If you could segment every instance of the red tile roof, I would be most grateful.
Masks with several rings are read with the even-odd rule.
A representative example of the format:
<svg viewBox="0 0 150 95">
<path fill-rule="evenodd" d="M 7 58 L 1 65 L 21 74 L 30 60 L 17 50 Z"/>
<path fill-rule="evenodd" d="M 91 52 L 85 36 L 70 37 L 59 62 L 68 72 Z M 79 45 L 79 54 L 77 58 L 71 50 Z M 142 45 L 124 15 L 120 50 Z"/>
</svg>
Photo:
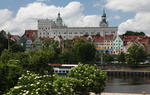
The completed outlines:
<svg viewBox="0 0 150 95">
<path fill-rule="evenodd" d="M 95 43 L 100 42 L 104 42 L 104 37 L 98 36 L 100 37 L 95 37 L 94 40 L 94 42 L 97 42 Z"/>
<path fill-rule="evenodd" d="M 28 37 L 28 40 L 31 40 L 34 41 L 35 37 L 37 37 L 37 32 L 38 32 L 37 30 L 25 30 L 25 34 L 24 35 L 26 35 Z M 34 37 L 34 36 L 36 36 Z"/>
</svg>

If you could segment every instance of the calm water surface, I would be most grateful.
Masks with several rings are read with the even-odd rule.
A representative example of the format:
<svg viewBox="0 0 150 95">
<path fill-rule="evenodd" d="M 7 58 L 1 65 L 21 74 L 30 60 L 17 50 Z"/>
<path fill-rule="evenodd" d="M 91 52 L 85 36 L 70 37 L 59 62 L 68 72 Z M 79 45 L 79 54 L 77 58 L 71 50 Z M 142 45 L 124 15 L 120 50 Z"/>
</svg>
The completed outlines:
<svg viewBox="0 0 150 95">
<path fill-rule="evenodd" d="M 140 92 L 145 91 L 150 94 L 150 78 L 138 77 L 125 77 L 127 78 L 123 77 L 125 78 L 121 77 L 108 77 L 108 78 L 105 90 L 103 91 L 105 92 L 120 93 L 142 93 Z"/>
</svg>

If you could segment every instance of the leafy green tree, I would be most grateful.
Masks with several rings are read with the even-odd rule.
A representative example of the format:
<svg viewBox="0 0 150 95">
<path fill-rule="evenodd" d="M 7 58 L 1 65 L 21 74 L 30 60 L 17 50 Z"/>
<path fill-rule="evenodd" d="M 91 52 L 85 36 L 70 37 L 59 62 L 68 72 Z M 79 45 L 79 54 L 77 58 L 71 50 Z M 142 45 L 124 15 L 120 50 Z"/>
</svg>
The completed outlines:
<svg viewBox="0 0 150 95">
<path fill-rule="evenodd" d="M 16 85 L 17 82 L 19 77 L 20 77 L 23 72 L 23 70 L 21 66 L 19 64 L 17 60 L 11 60 L 6 64 L 2 64 L 1 62 L 0 71 L 0 93 L 1 91 L 0 95 L 1 94 L 8 90 L 12 87 Z"/>
<path fill-rule="evenodd" d="M 120 62 L 123 63 L 125 62 L 125 53 L 121 52 L 121 53 L 117 55 L 117 59 L 119 62 L 120 64 Z"/>
<path fill-rule="evenodd" d="M 53 76 L 49 75 L 42 75 L 42 76 L 38 74 L 33 73 L 29 71 L 28 71 L 20 77 L 16 86 L 12 88 L 11 88 L 9 92 L 3 95 L 54 95 L 53 92 L 54 91 L 52 87 Z"/>
<path fill-rule="evenodd" d="M 73 45 L 73 44 L 72 40 L 67 40 L 69 39 L 65 40 L 64 44 L 64 48 L 67 49 L 71 49 Z"/>
<path fill-rule="evenodd" d="M 130 63 L 134 64 L 137 64 L 141 62 L 144 62 L 145 61 L 147 57 L 147 53 L 146 52 L 142 46 L 138 46 L 137 44 L 134 44 L 128 48 L 127 52 L 129 53 L 126 57 L 127 63 L 130 64 L 128 63 L 132 64 Z"/>
<path fill-rule="evenodd" d="M 6 37 L 6 33 L 4 30 L 0 31 L 0 56 L 3 50 L 8 48 L 8 41 Z"/>
<path fill-rule="evenodd" d="M 55 52 L 51 52 L 50 50 L 48 51 L 34 51 L 34 54 L 32 56 L 30 55 L 29 63 L 28 68 L 28 70 L 30 70 L 40 74 L 52 74 L 53 72 L 53 71 L 52 67 L 48 65 L 50 61 L 53 61 L 55 57 L 54 54 L 55 56 Z"/>
<path fill-rule="evenodd" d="M 16 44 L 11 45 L 10 47 L 10 51 L 14 53 L 15 52 L 24 52 L 25 50 L 25 48 L 24 47 L 20 45 L 15 43 Z"/>
<path fill-rule="evenodd" d="M 76 60 L 74 54 L 71 50 L 64 50 L 64 52 L 63 50 L 61 54 L 60 52 L 59 58 L 61 63 L 64 64 L 72 64 L 73 63 L 74 64 L 78 62 Z"/>
<path fill-rule="evenodd" d="M 100 93 L 103 91 L 106 84 L 106 73 L 102 71 L 101 70 L 96 68 L 96 66 L 97 65 L 91 66 L 87 64 L 83 65 L 79 64 L 78 67 L 76 67 L 72 68 L 68 74 L 69 77 L 75 78 L 82 81 L 81 82 L 82 85 L 79 85 L 77 90 L 75 91 L 79 93 L 76 94 L 83 95 L 89 95 L 89 92 Z"/>
<path fill-rule="evenodd" d="M 81 89 L 78 87 L 81 87 L 82 83 L 81 85 L 81 80 L 75 79 L 77 78 L 65 77 L 57 77 L 57 78 L 53 83 L 53 88 L 55 93 L 52 95 L 76 95 L 74 94 L 78 92 L 75 92 L 79 90 L 77 89 Z"/>
<path fill-rule="evenodd" d="M 30 53 L 24 52 L 18 52 L 16 53 L 15 54 L 15 59 L 20 61 L 20 64 L 25 70 L 29 64 L 29 59 L 31 58 L 29 54 Z"/>
<path fill-rule="evenodd" d="M 114 59 L 113 55 L 108 54 L 104 54 L 103 56 L 102 54 L 104 63 L 110 63 L 115 60 Z"/>
<path fill-rule="evenodd" d="M 90 62 L 94 60 L 96 54 L 96 50 L 95 46 L 91 43 L 89 43 L 85 41 L 80 39 L 81 40 L 77 40 L 74 45 L 73 47 L 73 51 L 79 63 L 80 62 L 84 62 L 82 63 L 86 62 Z"/>
<path fill-rule="evenodd" d="M 145 33 L 143 32 L 138 32 L 130 31 L 126 31 L 126 33 L 122 35 L 125 36 L 145 36 Z"/>
<path fill-rule="evenodd" d="M 42 44 L 43 42 L 43 47 L 46 48 L 47 48 L 51 45 L 52 41 L 50 39 L 47 39 L 43 40 Z"/>
<path fill-rule="evenodd" d="M 14 59 L 16 57 L 14 56 L 15 54 L 11 52 L 10 51 L 5 49 L 5 51 L 4 49 L 1 55 L 1 59 L 2 63 L 3 63 L 7 64 L 9 60 Z"/>
<path fill-rule="evenodd" d="M 97 37 L 101 36 L 100 33 L 97 33 L 96 36 Z"/>
</svg>

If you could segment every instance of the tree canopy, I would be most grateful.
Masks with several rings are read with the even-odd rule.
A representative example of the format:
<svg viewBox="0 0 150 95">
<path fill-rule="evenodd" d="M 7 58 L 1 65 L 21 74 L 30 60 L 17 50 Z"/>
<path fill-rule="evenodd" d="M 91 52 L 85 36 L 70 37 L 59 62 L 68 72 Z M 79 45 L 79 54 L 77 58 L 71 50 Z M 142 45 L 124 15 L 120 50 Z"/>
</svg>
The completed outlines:
<svg viewBox="0 0 150 95">
<path fill-rule="evenodd" d="M 136 44 L 133 44 L 133 45 L 129 47 L 127 51 L 129 54 L 126 55 L 126 59 L 127 63 L 137 64 L 141 62 L 144 62 L 146 60 L 147 56 L 147 54 L 143 47 Z"/>
<path fill-rule="evenodd" d="M 78 93 L 76 94 L 83 95 L 87 95 L 90 93 L 88 92 L 101 93 L 103 91 L 106 84 L 106 73 L 101 71 L 101 70 L 96 68 L 96 65 L 92 66 L 91 66 L 87 64 L 83 65 L 79 64 L 78 67 L 76 67 L 72 68 L 68 74 L 69 77 L 75 78 L 79 80 L 81 80 L 81 85 L 79 85 L 79 88 L 77 90 Z"/>
<path fill-rule="evenodd" d="M 145 36 L 145 33 L 143 32 L 138 32 L 130 31 L 126 31 L 126 33 L 122 35 L 125 36 Z"/>
<path fill-rule="evenodd" d="M 94 45 L 95 44 L 90 43 L 80 39 L 81 40 L 76 41 L 73 47 L 73 51 L 79 63 L 80 62 L 84 62 L 82 63 L 86 62 L 89 62 L 94 60 L 96 53 L 96 49 Z"/>
</svg>

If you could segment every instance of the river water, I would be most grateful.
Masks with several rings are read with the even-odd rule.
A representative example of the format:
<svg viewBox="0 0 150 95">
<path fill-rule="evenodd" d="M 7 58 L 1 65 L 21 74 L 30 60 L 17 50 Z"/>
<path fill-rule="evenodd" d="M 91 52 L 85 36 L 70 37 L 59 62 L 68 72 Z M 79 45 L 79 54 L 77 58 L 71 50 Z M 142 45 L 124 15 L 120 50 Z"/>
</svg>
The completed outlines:
<svg viewBox="0 0 150 95">
<path fill-rule="evenodd" d="M 104 92 L 119 93 L 137 93 L 139 94 L 143 92 L 141 91 L 147 91 L 145 92 L 150 94 L 150 78 L 138 77 L 108 77 L 108 78 L 105 90 L 104 91 Z"/>
</svg>

